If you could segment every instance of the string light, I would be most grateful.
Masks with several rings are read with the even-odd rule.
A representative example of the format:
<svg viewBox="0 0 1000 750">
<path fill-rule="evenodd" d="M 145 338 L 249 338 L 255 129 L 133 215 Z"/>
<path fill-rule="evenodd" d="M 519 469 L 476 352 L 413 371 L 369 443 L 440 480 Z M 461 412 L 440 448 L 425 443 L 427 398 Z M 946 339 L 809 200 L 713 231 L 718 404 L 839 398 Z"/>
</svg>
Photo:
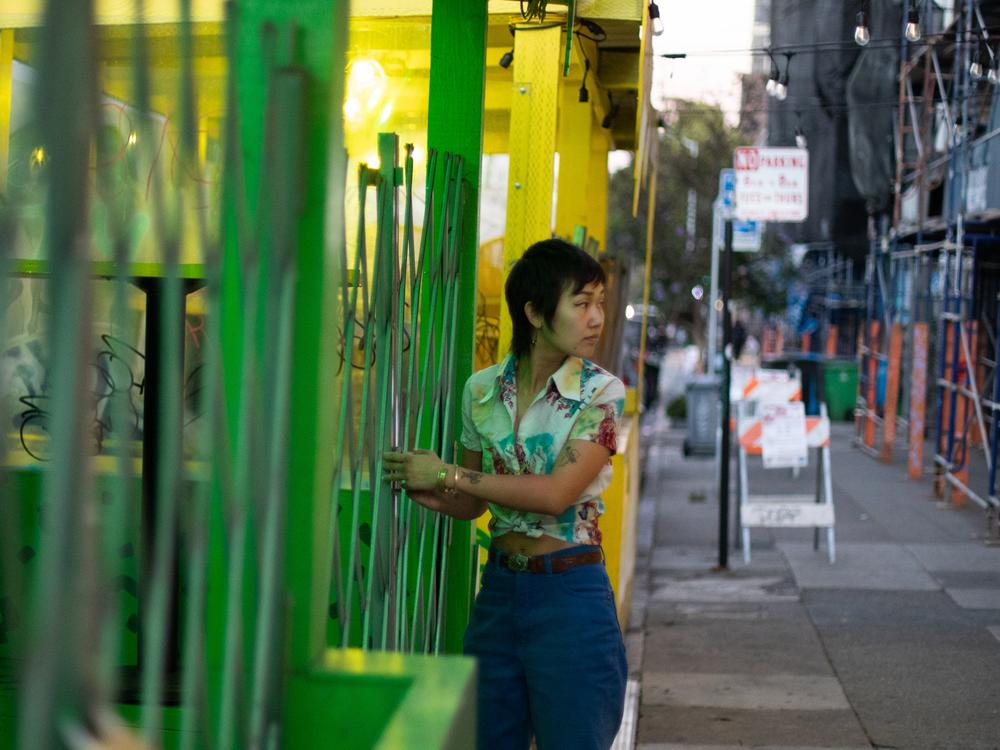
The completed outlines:
<svg viewBox="0 0 1000 750">
<path fill-rule="evenodd" d="M 769 77 L 765 87 L 766 92 L 770 96 L 774 96 L 776 87 L 778 83 L 779 75 L 777 65 L 769 49 L 767 53 L 771 60 L 771 69 Z"/>
<path fill-rule="evenodd" d="M 664 27 L 660 16 L 660 12 L 657 3 L 653 0 L 648 4 L 648 15 L 652 29 L 653 36 L 661 36 L 664 32 Z"/>
<path fill-rule="evenodd" d="M 856 20 L 857 23 L 854 35 L 854 39 L 856 44 L 863 47 L 868 45 L 871 39 L 867 19 L 867 14 L 862 6 L 861 10 L 857 13 Z"/>
<path fill-rule="evenodd" d="M 605 129 L 610 129 L 620 110 L 620 105 L 613 101 L 610 91 L 608 93 L 610 109 L 602 120 L 601 127 Z"/>
<path fill-rule="evenodd" d="M 969 68 L 969 74 L 972 80 L 978 80 L 982 78 L 983 74 L 983 67 L 978 58 L 972 61 Z"/>
<path fill-rule="evenodd" d="M 794 53 L 785 53 L 785 68 L 775 88 L 774 95 L 779 101 L 783 101 L 787 98 L 787 94 L 789 78 L 789 74 L 790 60 Z"/>
<path fill-rule="evenodd" d="M 514 59 L 514 52 L 513 48 L 508 51 L 504 53 L 499 61 L 499 66 L 504 69 L 508 69 L 511 65 Z"/>
<path fill-rule="evenodd" d="M 921 31 L 919 21 L 919 11 L 915 8 L 911 8 L 908 12 L 907 23 L 905 29 L 905 38 L 911 42 L 916 42 L 920 40 L 921 36 Z"/>
<path fill-rule="evenodd" d="M 589 102 L 589 92 L 586 86 L 587 73 L 588 75 L 590 67 L 589 59 L 585 58 L 585 69 L 579 93 L 578 101 L 581 103 Z"/>
</svg>

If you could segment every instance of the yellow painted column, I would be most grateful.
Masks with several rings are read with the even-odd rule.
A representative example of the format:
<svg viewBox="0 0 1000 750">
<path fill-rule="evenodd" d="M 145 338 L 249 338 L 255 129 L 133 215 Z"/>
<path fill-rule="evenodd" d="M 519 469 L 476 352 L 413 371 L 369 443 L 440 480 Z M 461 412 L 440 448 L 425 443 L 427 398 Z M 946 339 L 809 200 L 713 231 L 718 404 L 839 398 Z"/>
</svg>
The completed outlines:
<svg viewBox="0 0 1000 750">
<path fill-rule="evenodd" d="M 509 169 L 504 248 L 504 274 L 531 243 L 551 237 L 551 222 L 560 66 L 561 24 L 548 26 L 522 25 L 515 28 L 514 67 L 509 138 Z M 501 308 L 499 353 L 502 358 L 509 347 L 511 336 L 511 323 L 506 308 Z"/>
<path fill-rule="evenodd" d="M 608 188 L 609 178 L 607 162 L 609 146 L 609 138 L 606 131 L 598 126 L 591 129 L 588 175 L 586 183 L 588 236 L 594 238 L 602 251 L 607 249 L 607 237 Z"/>
<path fill-rule="evenodd" d="M 2 29 L 0 33 L 0 189 L 5 188 L 8 169 L 11 113 L 13 66 L 14 29 Z"/>
<path fill-rule="evenodd" d="M 590 176 L 591 146 L 591 133 L 593 118 L 591 102 L 579 102 L 580 80 L 563 79 L 560 108 L 557 146 L 559 162 L 555 232 L 560 236 L 572 239 L 576 226 L 584 226 L 589 230 L 588 199 L 586 187 Z"/>
</svg>

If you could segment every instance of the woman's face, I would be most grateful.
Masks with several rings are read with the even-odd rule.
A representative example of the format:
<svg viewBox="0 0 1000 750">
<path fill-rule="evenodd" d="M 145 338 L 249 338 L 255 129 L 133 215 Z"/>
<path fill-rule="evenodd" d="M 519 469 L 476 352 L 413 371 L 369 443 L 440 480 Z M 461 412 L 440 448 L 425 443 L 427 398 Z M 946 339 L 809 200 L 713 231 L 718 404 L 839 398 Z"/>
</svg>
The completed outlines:
<svg viewBox="0 0 1000 750">
<path fill-rule="evenodd" d="M 544 343 L 564 354 L 590 358 L 596 348 L 604 325 L 605 290 L 603 285 L 594 281 L 575 293 L 570 288 L 563 292 L 550 325 L 546 325 L 540 330 L 538 343 Z"/>
</svg>

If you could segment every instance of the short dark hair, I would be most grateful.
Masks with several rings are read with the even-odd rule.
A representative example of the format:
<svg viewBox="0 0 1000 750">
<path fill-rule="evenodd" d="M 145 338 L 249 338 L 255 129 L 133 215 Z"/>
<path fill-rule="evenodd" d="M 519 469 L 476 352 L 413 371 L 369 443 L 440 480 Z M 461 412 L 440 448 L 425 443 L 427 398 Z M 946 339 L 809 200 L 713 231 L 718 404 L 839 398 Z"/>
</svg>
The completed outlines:
<svg viewBox="0 0 1000 750">
<path fill-rule="evenodd" d="M 600 264 L 591 256 L 577 246 L 561 239 L 554 238 L 538 242 L 530 246 L 512 268 L 505 284 L 505 295 L 513 326 L 511 350 L 519 358 L 529 353 L 534 330 L 524 310 L 525 305 L 530 302 L 543 317 L 547 325 L 551 325 L 562 294 L 569 289 L 574 295 L 591 283 L 606 284 L 606 275 Z"/>
</svg>

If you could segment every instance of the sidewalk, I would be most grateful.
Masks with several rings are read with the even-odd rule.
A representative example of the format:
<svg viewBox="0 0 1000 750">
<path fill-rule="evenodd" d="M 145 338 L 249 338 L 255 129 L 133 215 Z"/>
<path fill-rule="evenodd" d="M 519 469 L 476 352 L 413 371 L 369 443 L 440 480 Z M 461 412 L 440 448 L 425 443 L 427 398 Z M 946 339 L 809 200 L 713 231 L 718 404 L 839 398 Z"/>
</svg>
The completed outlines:
<svg viewBox="0 0 1000 750">
<path fill-rule="evenodd" d="M 935 501 L 930 480 L 907 481 L 902 457 L 888 467 L 850 447 L 851 425 L 836 423 L 833 432 L 832 468 L 837 526 L 837 563 L 829 565 L 824 543 L 814 552 L 811 529 L 753 530 L 752 563 L 745 567 L 740 550 L 730 549 L 728 573 L 711 572 L 717 561 L 718 499 L 712 459 L 681 457 L 683 431 L 669 428 L 665 418 L 650 414 L 642 436 L 648 453 L 640 516 L 639 561 L 628 642 L 632 675 L 641 681 L 636 741 L 640 750 L 759 748 L 944 748 L 961 750 L 1000 749 L 1000 547 L 984 544 L 985 520 L 978 508 L 950 509 Z M 762 471 L 758 461 L 749 478 L 753 492 L 810 491 L 815 482 L 812 464 L 793 485 L 789 471 Z"/>
</svg>

